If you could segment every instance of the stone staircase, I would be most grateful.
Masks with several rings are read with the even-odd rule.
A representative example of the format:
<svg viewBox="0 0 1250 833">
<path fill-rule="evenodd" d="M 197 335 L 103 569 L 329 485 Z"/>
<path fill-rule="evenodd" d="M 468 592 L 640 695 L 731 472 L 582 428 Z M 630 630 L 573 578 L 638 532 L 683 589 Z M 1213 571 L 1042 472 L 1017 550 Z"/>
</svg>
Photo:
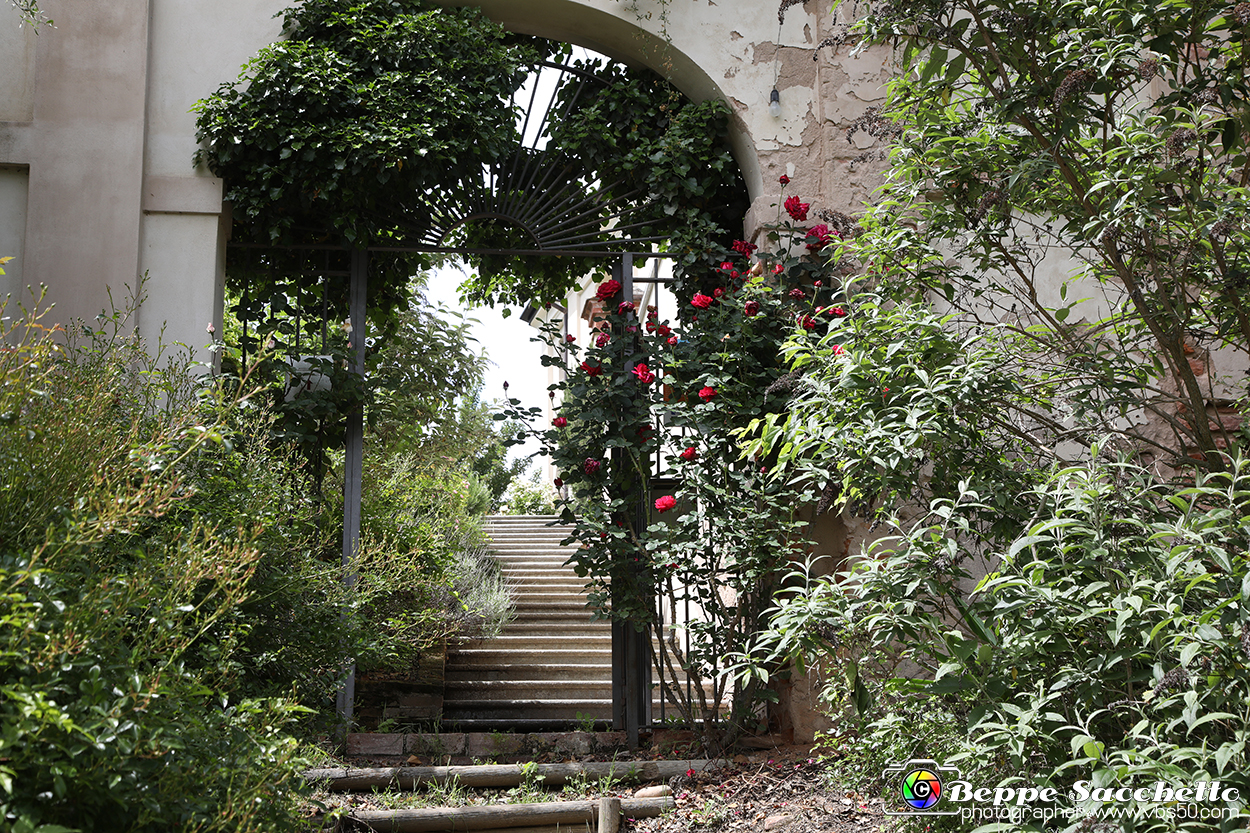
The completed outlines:
<svg viewBox="0 0 1250 833">
<path fill-rule="evenodd" d="M 444 731 L 560 731 L 572 728 L 610 728 L 612 713 L 611 623 L 607 620 L 592 620 L 582 579 L 565 563 L 574 550 L 559 543 L 568 536 L 567 527 L 553 526 L 556 516 L 488 516 L 486 527 L 492 550 L 513 593 L 516 615 L 499 636 L 452 646 L 447 655 L 443 707 Z M 653 670 L 653 720 L 661 720 L 657 670 Z M 684 675 L 679 672 L 679 685 L 685 685 Z"/>
<path fill-rule="evenodd" d="M 566 528 L 546 525 L 556 520 L 554 516 L 492 516 L 487 519 L 487 531 L 504 577 L 513 590 L 517 615 L 498 637 L 472 641 L 450 649 L 446 667 L 443 721 L 445 728 L 457 731 L 505 729 L 533 731 L 610 723 L 612 707 L 611 628 L 609 621 L 593 621 L 586 600 L 583 581 L 565 563 L 572 550 L 559 544 L 567 535 Z"/>
</svg>

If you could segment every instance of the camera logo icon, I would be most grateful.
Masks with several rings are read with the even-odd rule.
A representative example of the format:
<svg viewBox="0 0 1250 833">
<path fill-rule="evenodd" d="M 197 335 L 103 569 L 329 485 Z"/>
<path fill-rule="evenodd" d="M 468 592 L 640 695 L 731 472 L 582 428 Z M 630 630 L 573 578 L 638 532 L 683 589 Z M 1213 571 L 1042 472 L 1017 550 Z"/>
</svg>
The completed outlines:
<svg viewBox="0 0 1250 833">
<path fill-rule="evenodd" d="M 959 780 L 959 769 L 944 766 L 931 759 L 913 759 L 905 762 L 890 765 L 883 772 L 886 788 L 884 795 L 886 815 L 957 815 L 959 810 L 941 810 L 940 803 L 943 793 L 943 783 Z"/>
</svg>

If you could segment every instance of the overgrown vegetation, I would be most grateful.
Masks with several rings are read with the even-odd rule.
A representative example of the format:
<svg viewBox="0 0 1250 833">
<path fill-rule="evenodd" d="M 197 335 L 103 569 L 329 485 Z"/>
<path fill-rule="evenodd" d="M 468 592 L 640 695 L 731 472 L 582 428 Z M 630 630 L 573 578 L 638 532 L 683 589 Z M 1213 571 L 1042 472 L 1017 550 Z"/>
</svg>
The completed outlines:
<svg viewBox="0 0 1250 833">
<path fill-rule="evenodd" d="M 303 755 L 298 741 L 326 728 L 346 657 L 358 657 L 362 668 L 405 671 L 425 647 L 457 633 L 491 631 L 511 612 L 498 573 L 486 569 L 477 517 L 490 506 L 490 493 L 471 474 L 472 450 L 462 448 L 456 465 L 396 445 L 371 459 L 356 588 L 345 590 L 340 567 L 342 488 L 311 489 L 306 457 L 277 430 L 286 386 L 281 374 L 266 388 L 263 367 L 275 364 L 268 355 L 239 375 L 206 373 L 137 339 L 127 309 L 62 331 L 10 305 L 0 362 L 0 652 L 0 807 L 9 830 L 156 830 L 173 822 L 188 830 L 267 830 L 294 827 Z M 329 454 L 328 485 L 336 479 L 335 455 Z"/>
<path fill-rule="evenodd" d="M 940 758 L 980 786 L 1054 785 L 1070 818 L 1005 817 L 982 829 L 1081 829 L 1108 823 L 1134 830 L 1224 830 L 1244 825 L 1247 713 L 1248 603 L 1244 381 L 1234 371 L 1250 349 L 1244 313 L 1246 146 L 1245 9 L 1214 4 L 1105 2 L 999 3 L 958 1 L 874 5 L 856 30 L 864 43 L 896 46 L 905 64 L 884 107 L 855 126 L 892 139 L 890 175 L 881 200 L 833 250 L 833 268 L 863 274 L 841 327 L 819 340 L 797 337 L 785 348 L 797 382 L 787 415 L 759 421 L 742 434 L 747 454 L 777 454 L 774 477 L 823 491 L 826 505 L 871 520 L 877 540 L 835 576 L 800 574 L 742 669 L 755 678 L 787 656 L 822 676 L 831 707 L 860 730 L 836 741 L 847 768 L 879 771 L 890 755 Z M 1220 781 L 1240 790 L 1240 800 L 1205 807 L 1129 803 L 1117 821 L 1097 801 L 1080 803 L 1066 790 L 1078 780 L 1116 787 Z M 947 715 L 955 729 L 911 738 L 921 714 Z"/>
</svg>

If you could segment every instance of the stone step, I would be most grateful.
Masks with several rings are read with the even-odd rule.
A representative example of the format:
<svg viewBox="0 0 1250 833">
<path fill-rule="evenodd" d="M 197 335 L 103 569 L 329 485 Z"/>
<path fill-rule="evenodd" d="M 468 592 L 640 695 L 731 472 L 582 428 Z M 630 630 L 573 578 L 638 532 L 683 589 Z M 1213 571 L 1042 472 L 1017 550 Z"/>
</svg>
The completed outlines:
<svg viewBox="0 0 1250 833">
<path fill-rule="evenodd" d="M 547 665 L 578 665 L 611 664 L 610 646 L 598 649 L 569 648 L 566 639 L 559 648 L 521 650 L 502 648 L 482 647 L 463 649 L 450 655 L 448 659 L 447 671 L 478 667 L 490 668 L 508 665 L 531 665 L 541 667 Z"/>
<path fill-rule="evenodd" d="M 575 595 L 583 595 L 587 593 L 585 585 L 568 581 L 565 577 L 554 576 L 550 577 L 526 578 L 515 577 L 509 578 L 506 583 L 510 590 L 522 591 L 526 594 L 537 593 L 557 593 Z"/>
<path fill-rule="evenodd" d="M 542 593 L 527 592 L 514 595 L 514 609 L 518 612 L 540 612 L 550 610 L 566 612 L 589 612 L 588 596 L 582 593 Z M 543 597 L 536 602 L 535 597 Z"/>
<path fill-rule="evenodd" d="M 446 671 L 446 682 L 519 679 L 548 680 L 607 679 L 610 683 L 612 667 L 610 662 L 586 663 L 582 664 L 564 663 L 541 664 L 543 663 L 465 664 Z"/>
<path fill-rule="evenodd" d="M 601 699 L 612 700 L 612 682 L 610 676 L 605 679 L 534 680 L 529 679 L 515 680 L 462 680 L 446 682 L 446 695 L 459 701 L 470 700 L 504 701 L 509 700 L 554 700 L 574 698 Z"/>
<path fill-rule="evenodd" d="M 572 722 L 584 719 L 611 721 L 612 702 L 610 698 L 577 698 L 530 700 L 494 700 L 484 699 L 462 700 L 449 700 L 445 705 L 443 720 L 454 724 L 467 720 L 506 722 L 525 719 L 544 720 L 559 719 Z M 652 704 L 653 715 L 659 716 L 661 703 L 656 698 Z M 666 713 L 676 713 L 671 705 L 666 707 Z"/>
<path fill-rule="evenodd" d="M 561 649 L 570 647 L 570 640 L 567 635 L 521 636 L 509 636 L 505 633 L 504 635 L 493 637 L 488 640 L 476 640 L 465 645 L 471 648 L 482 647 L 483 643 L 489 641 L 494 649 L 508 650 L 545 649 Z M 604 648 L 610 650 L 611 642 L 610 634 L 595 634 L 577 642 L 578 649 Z"/>
<path fill-rule="evenodd" d="M 552 698 L 554 699 L 500 701 L 484 699 L 452 699 L 445 702 L 444 719 L 454 721 L 461 719 L 508 721 L 518 719 L 561 719 L 571 721 L 582 719 L 611 720 L 612 702 L 610 698 Z"/>
</svg>

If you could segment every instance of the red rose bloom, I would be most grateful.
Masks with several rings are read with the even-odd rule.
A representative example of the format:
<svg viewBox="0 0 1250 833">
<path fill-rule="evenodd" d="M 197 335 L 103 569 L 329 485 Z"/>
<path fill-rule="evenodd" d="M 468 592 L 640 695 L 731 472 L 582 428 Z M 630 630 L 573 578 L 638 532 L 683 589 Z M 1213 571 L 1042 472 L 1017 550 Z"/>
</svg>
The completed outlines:
<svg viewBox="0 0 1250 833">
<path fill-rule="evenodd" d="M 826 224 L 820 224 L 815 226 L 806 233 L 806 248 L 810 251 L 817 251 L 823 248 L 832 242 L 833 238 L 838 233 L 830 230 Z"/>
<path fill-rule="evenodd" d="M 595 338 L 595 342 L 596 346 L 601 348 L 608 344 L 610 340 L 610 335 L 606 332 L 600 332 Z"/>
<path fill-rule="evenodd" d="M 727 261 L 720 263 L 720 269 L 727 272 L 732 270 L 733 266 L 732 262 Z"/>
<path fill-rule="evenodd" d="M 617 314 L 622 316 L 635 310 L 635 305 L 631 302 L 623 302 L 618 305 Z"/>
<path fill-rule="evenodd" d="M 709 386 L 704 386 L 698 393 L 699 398 L 705 403 L 709 401 L 717 395 L 717 391 L 713 388 Z"/>
<path fill-rule="evenodd" d="M 636 434 L 641 441 L 645 442 L 651 439 L 654 435 L 654 430 L 651 424 L 647 423 L 637 429 Z"/>
<path fill-rule="evenodd" d="M 758 314 L 761 308 L 760 304 L 757 301 L 751 300 L 745 303 L 744 308 L 744 312 L 748 317 L 752 317 Z"/>
<path fill-rule="evenodd" d="M 835 317 L 844 317 L 846 314 L 845 310 L 842 307 L 838 306 L 830 309 L 829 314 Z"/>
<path fill-rule="evenodd" d="M 816 323 L 814 319 L 809 313 L 802 316 L 800 322 L 802 327 L 809 330 L 815 329 Z"/>
<path fill-rule="evenodd" d="M 675 346 L 679 341 L 678 337 L 675 334 L 668 339 L 668 344 L 671 346 Z"/>
<path fill-rule="evenodd" d="M 621 283 L 613 278 L 599 285 L 596 295 L 597 299 L 604 301 L 610 300 L 620 292 L 621 288 Z"/>
<path fill-rule="evenodd" d="M 562 428 L 567 426 L 568 422 L 566 418 L 562 416 L 558 416 L 552 420 L 552 424 L 557 428 Z"/>
<path fill-rule="evenodd" d="M 569 334 L 565 336 L 565 341 L 570 344 L 575 342 L 575 336 Z"/>
<path fill-rule="evenodd" d="M 556 488 L 560 488 L 564 485 L 562 479 L 558 477 L 553 479 L 553 483 Z"/>
<path fill-rule="evenodd" d="M 584 473 L 589 476 L 594 476 L 600 471 L 601 465 L 601 461 L 593 458 L 587 458 L 584 463 L 583 468 Z"/>
<path fill-rule="evenodd" d="M 654 321 L 648 320 L 645 325 L 648 332 L 653 332 L 656 328 Z"/>
<path fill-rule="evenodd" d="M 632 371 L 642 384 L 649 384 L 655 380 L 656 376 L 649 370 L 648 366 L 645 364 L 638 364 Z"/>
<path fill-rule="evenodd" d="M 602 365 L 592 365 L 587 362 L 581 363 L 581 368 L 586 372 L 588 376 L 595 377 L 602 373 Z"/>
<path fill-rule="evenodd" d="M 792 289 L 789 293 L 789 295 L 792 299 L 801 300 L 806 298 L 805 291 L 797 287 Z"/>
<path fill-rule="evenodd" d="M 781 274 L 784 270 L 783 264 L 779 263 L 775 264 L 772 270 L 774 274 Z"/>
<path fill-rule="evenodd" d="M 656 329 L 657 335 L 663 337 L 667 337 L 671 332 L 671 328 L 666 325 L 661 325 Z"/>
<path fill-rule="evenodd" d="M 794 195 L 786 199 L 783 206 L 791 218 L 799 222 L 806 221 L 810 204 L 801 202 L 798 196 Z"/>
<path fill-rule="evenodd" d="M 691 300 L 692 305 L 700 309 L 706 309 L 712 304 L 714 299 L 711 297 L 698 292 Z"/>
<path fill-rule="evenodd" d="M 686 447 L 679 455 L 684 461 L 691 462 L 697 458 L 697 451 L 695 447 Z"/>
<path fill-rule="evenodd" d="M 715 288 L 713 293 L 714 297 L 718 299 L 722 297 L 725 291 L 724 288 L 718 287 Z"/>
<path fill-rule="evenodd" d="M 748 242 L 741 240 L 735 240 L 732 245 L 732 250 L 737 253 L 742 255 L 745 257 L 749 257 L 757 248 L 757 246 Z"/>
<path fill-rule="evenodd" d="M 832 354 L 836 357 L 845 355 L 846 351 L 840 344 L 835 344 L 832 349 Z"/>
<path fill-rule="evenodd" d="M 674 497 L 670 495 L 665 495 L 655 500 L 655 508 L 661 513 L 671 510 L 676 506 L 676 501 Z"/>
<path fill-rule="evenodd" d="M 789 185 L 790 179 L 787 175 L 784 174 L 779 177 L 779 183 L 783 186 Z"/>
</svg>

